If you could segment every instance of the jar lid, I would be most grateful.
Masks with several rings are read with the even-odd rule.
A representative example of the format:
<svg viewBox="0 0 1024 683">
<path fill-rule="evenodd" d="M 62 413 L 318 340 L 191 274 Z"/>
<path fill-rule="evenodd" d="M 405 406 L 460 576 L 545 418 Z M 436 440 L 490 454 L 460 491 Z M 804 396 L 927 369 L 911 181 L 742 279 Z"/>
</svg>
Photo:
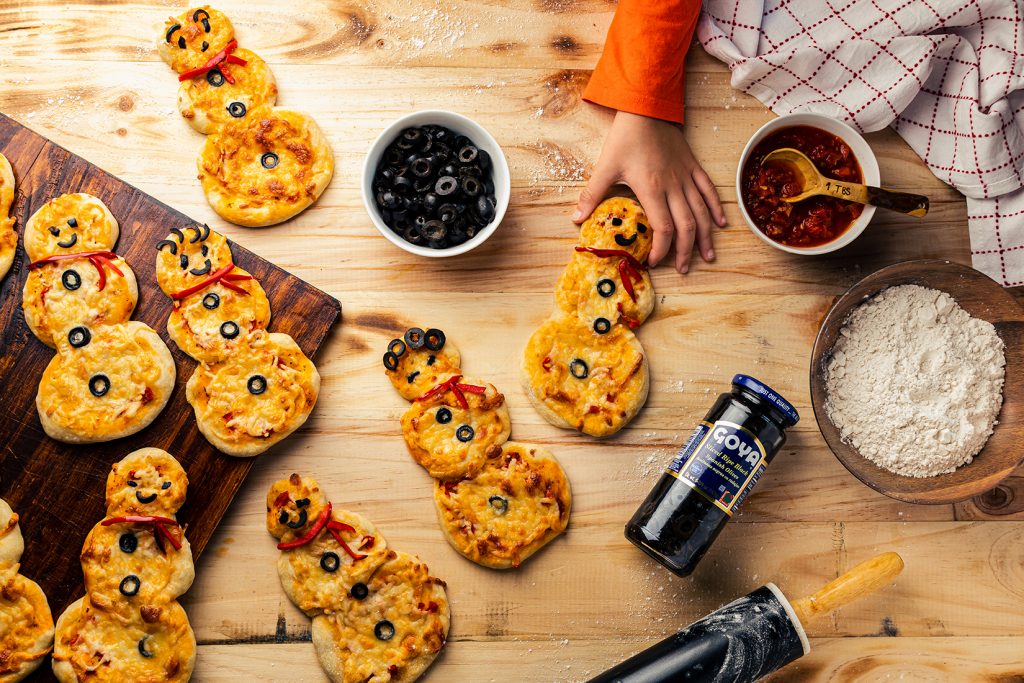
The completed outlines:
<svg viewBox="0 0 1024 683">
<path fill-rule="evenodd" d="M 789 421 L 790 426 L 795 425 L 800 419 L 799 414 L 792 404 L 767 385 L 750 376 L 742 374 L 738 374 L 733 377 L 732 383 L 747 390 L 770 403 L 774 407 Z"/>
</svg>

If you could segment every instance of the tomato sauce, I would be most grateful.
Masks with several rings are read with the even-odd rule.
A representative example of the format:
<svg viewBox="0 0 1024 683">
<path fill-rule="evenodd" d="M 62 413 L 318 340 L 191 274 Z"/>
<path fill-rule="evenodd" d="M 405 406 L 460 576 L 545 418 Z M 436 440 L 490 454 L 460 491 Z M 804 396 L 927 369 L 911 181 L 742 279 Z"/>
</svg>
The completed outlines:
<svg viewBox="0 0 1024 683">
<path fill-rule="evenodd" d="M 761 161 L 769 152 L 782 148 L 794 148 L 808 156 L 824 176 L 855 183 L 863 183 L 862 171 L 849 146 L 841 139 L 823 130 L 809 126 L 794 126 L 776 130 L 754 147 L 744 167 L 742 177 L 742 201 L 758 229 L 775 242 L 794 247 L 813 247 L 831 242 L 843 234 L 862 212 L 863 205 L 828 196 L 817 196 L 792 204 L 785 202 L 782 197 L 797 195 L 801 189 L 794 172 L 786 163 L 770 163 L 762 166 Z"/>
</svg>

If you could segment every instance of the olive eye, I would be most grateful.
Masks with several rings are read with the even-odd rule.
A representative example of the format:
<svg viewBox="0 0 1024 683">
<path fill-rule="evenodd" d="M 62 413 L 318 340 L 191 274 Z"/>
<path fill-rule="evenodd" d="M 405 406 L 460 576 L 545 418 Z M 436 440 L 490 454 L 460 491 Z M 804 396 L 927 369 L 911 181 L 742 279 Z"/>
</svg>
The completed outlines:
<svg viewBox="0 0 1024 683">
<path fill-rule="evenodd" d="M 78 227 L 78 223 L 76 218 L 72 217 L 67 219 L 67 225 L 72 228 L 76 228 Z"/>
<path fill-rule="evenodd" d="M 289 519 L 288 511 L 282 510 L 279 515 L 278 519 L 280 524 L 285 524 Z"/>
<path fill-rule="evenodd" d="M 181 28 L 181 25 L 176 23 L 169 27 L 166 32 L 165 37 L 167 43 L 171 43 L 173 33 Z"/>
<path fill-rule="evenodd" d="M 245 116 L 247 110 L 245 105 L 240 102 L 236 101 L 231 103 L 227 106 L 227 110 L 232 117 L 236 118 L 240 118 Z"/>
<path fill-rule="evenodd" d="M 183 36 L 179 36 L 177 43 L 179 48 L 181 49 L 185 49 L 186 47 L 186 42 Z"/>
<path fill-rule="evenodd" d="M 130 487 L 137 487 L 138 485 L 138 483 L 134 481 L 130 480 L 126 484 Z"/>
<path fill-rule="evenodd" d="M 618 227 L 622 225 L 622 219 L 616 216 L 612 218 L 612 222 L 613 226 Z"/>
<path fill-rule="evenodd" d="M 167 490 L 171 487 L 172 483 L 171 481 L 164 481 L 161 487 L 163 490 Z"/>
<path fill-rule="evenodd" d="M 646 233 L 647 229 L 648 229 L 646 225 L 638 222 L 637 226 L 637 230 L 640 234 Z"/>
<path fill-rule="evenodd" d="M 182 270 L 187 270 L 189 263 L 189 259 L 186 253 L 182 253 L 179 257 L 179 265 Z"/>
</svg>

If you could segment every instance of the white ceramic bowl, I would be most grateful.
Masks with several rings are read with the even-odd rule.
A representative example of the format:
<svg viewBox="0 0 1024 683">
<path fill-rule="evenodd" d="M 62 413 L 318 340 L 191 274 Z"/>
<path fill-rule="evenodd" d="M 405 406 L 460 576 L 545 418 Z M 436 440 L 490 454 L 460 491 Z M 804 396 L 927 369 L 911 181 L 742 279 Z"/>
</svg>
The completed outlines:
<svg viewBox="0 0 1024 683">
<path fill-rule="evenodd" d="M 510 199 L 510 173 L 506 157 L 495 139 L 481 126 L 465 116 L 445 110 L 424 110 L 401 117 L 384 129 L 371 146 L 364 160 L 362 182 L 362 196 L 365 207 L 374 225 L 382 235 L 395 245 L 408 252 L 427 257 L 445 257 L 458 255 L 472 250 L 487 240 L 495 231 L 505 215 Z M 427 124 L 442 125 L 457 133 L 468 137 L 474 145 L 488 153 L 491 159 L 496 204 L 494 219 L 471 239 L 459 245 L 443 249 L 435 249 L 424 246 L 413 245 L 391 230 L 384 222 L 376 205 L 373 186 L 375 172 L 386 147 L 399 136 L 405 128 L 420 126 Z"/>
<path fill-rule="evenodd" d="M 868 144 L 858 132 L 844 122 L 824 115 L 809 113 L 798 113 L 781 116 L 765 124 L 750 138 L 742 152 L 736 174 L 736 190 L 740 210 L 751 231 L 764 242 L 777 249 L 795 254 L 814 255 L 829 253 L 845 247 L 856 239 L 864 230 L 873 217 L 876 207 L 867 205 L 854 223 L 836 239 L 823 245 L 811 247 L 795 247 L 781 244 L 771 239 L 758 228 L 746 209 L 742 196 L 742 176 L 744 166 L 752 149 L 768 135 L 780 129 L 795 126 L 810 126 L 823 130 L 840 138 L 850 147 L 862 171 L 864 184 L 879 187 L 880 177 L 876 157 Z"/>
</svg>

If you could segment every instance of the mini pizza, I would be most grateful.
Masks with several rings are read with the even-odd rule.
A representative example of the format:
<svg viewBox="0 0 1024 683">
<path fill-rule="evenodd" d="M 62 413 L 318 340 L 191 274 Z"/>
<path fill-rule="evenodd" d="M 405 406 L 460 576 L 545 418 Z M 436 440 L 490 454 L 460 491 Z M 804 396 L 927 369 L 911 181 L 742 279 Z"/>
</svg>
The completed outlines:
<svg viewBox="0 0 1024 683">
<path fill-rule="evenodd" d="M 496 456 L 489 458 L 482 471 L 474 477 L 459 481 L 436 481 L 434 495 L 439 520 L 449 542 L 460 554 L 478 564 L 495 569 L 516 568 L 526 559 L 567 529 L 571 505 L 571 494 L 568 480 L 560 465 L 551 453 L 539 446 L 507 441 Z"/>
<path fill-rule="evenodd" d="M 75 254 L 82 256 L 95 253 L 101 258 L 114 258 L 110 252 L 119 237 L 119 225 L 104 203 L 96 197 L 83 193 L 61 195 L 51 199 L 33 214 L 26 223 L 23 240 L 25 250 L 30 262 L 35 264 L 47 259 Z"/>
<path fill-rule="evenodd" d="M 226 238 L 204 225 L 192 225 L 181 229 L 173 228 L 166 238 L 157 243 L 156 273 L 158 284 L 166 295 L 175 299 L 186 296 L 194 290 L 198 291 L 208 284 L 213 276 L 233 263 L 232 254 Z"/>
<path fill-rule="evenodd" d="M 195 663 L 196 642 L 186 614 L 176 599 L 190 587 L 195 573 L 190 546 L 174 515 L 185 501 L 188 479 L 177 460 L 161 449 L 145 448 L 132 453 L 113 465 L 106 481 L 106 517 L 91 530 L 80 554 L 87 595 L 70 605 L 57 621 L 52 665 L 55 677 L 61 682 L 184 682 L 190 679 Z"/>
<path fill-rule="evenodd" d="M 159 54 L 175 71 L 184 76 L 191 71 L 201 69 L 212 61 L 216 65 L 226 61 L 225 68 L 232 68 L 226 58 L 231 52 L 234 41 L 234 29 L 226 15 L 208 6 L 203 6 L 198 8 L 190 8 L 178 17 L 169 18 L 165 23 L 164 30 L 157 44 Z"/>
<path fill-rule="evenodd" d="M 617 432 L 634 417 L 646 401 L 649 385 L 648 363 L 642 347 L 632 332 L 619 324 L 600 335 L 573 316 L 550 318 L 532 335 L 525 349 L 521 376 L 524 389 L 539 413 L 554 425 L 583 432 L 593 436 L 608 436 Z"/>
<path fill-rule="evenodd" d="M 454 376 L 462 373 L 459 367 L 461 360 L 460 354 L 454 343 L 448 341 L 444 333 L 438 329 L 409 328 L 401 339 L 392 339 L 383 358 L 386 374 L 395 388 L 403 398 L 413 401 Z"/>
<path fill-rule="evenodd" d="M 511 430 L 510 419 L 504 396 L 492 385 L 476 381 L 463 380 L 460 375 L 455 375 L 416 400 L 402 418 L 402 432 L 411 455 L 435 479 L 450 480 L 472 477 L 481 469 L 488 458 L 500 452 L 501 446 L 509 437 Z"/>
<path fill-rule="evenodd" d="M 333 611 L 353 595 L 365 590 L 365 583 L 388 557 L 387 543 L 376 527 L 363 516 L 344 510 L 330 508 L 316 481 L 293 473 L 289 479 L 281 480 L 272 486 L 267 497 L 267 527 L 272 536 L 280 540 L 281 555 L 278 561 L 278 571 L 282 585 L 289 599 L 308 616 Z"/>
<path fill-rule="evenodd" d="M 262 106 L 252 110 L 244 117 L 223 126 L 206 138 L 197 162 L 200 180 L 210 206 L 224 219 L 236 224 L 251 227 L 263 227 L 283 222 L 309 207 L 323 192 L 333 175 L 334 161 L 330 147 L 315 121 L 306 114 L 281 108 Z"/>
<path fill-rule="evenodd" d="M 181 114 L 196 131 L 209 135 L 227 124 L 244 117 L 250 112 L 262 106 L 275 104 L 278 90 L 274 76 L 262 58 L 248 50 L 237 48 L 232 51 L 231 55 L 245 64 L 241 65 L 224 64 L 195 75 L 180 84 L 178 96 L 178 107 Z"/>
<path fill-rule="evenodd" d="M 19 573 L 19 563 L 25 545 L 19 527 L 19 518 L 5 501 L 0 500 L 0 581 L 2 585 L 0 592 L 0 681 L 11 683 L 22 680 L 37 669 L 51 649 L 53 641 L 54 623 L 46 598 L 39 585 Z"/>
<path fill-rule="evenodd" d="M 299 428 L 307 419 L 317 400 L 320 384 L 320 376 L 315 367 L 289 335 L 258 330 L 251 331 L 245 344 L 239 345 L 231 355 L 218 363 L 199 365 L 186 385 L 186 398 L 193 407 L 200 431 L 220 451 L 229 455 L 247 457 L 258 455 Z"/>
<path fill-rule="evenodd" d="M 446 642 L 450 621 L 450 613 L 444 582 L 430 575 L 428 567 L 415 556 L 389 550 L 390 559 L 365 583 L 365 589 L 345 602 L 337 612 L 313 618 L 312 640 L 322 666 L 331 680 L 337 683 L 360 683 L 371 681 L 413 682 L 426 671 Z"/>
<path fill-rule="evenodd" d="M 17 245 L 17 234 L 14 229 L 15 219 L 9 215 L 15 196 L 15 179 L 11 165 L 4 155 L 0 153 L 0 279 L 4 278 L 13 263 Z"/>
<path fill-rule="evenodd" d="M 121 257 L 112 254 L 110 258 L 84 255 L 52 261 L 45 261 L 30 269 L 24 286 L 22 307 L 28 327 L 38 339 L 51 348 L 56 347 L 56 338 L 78 324 L 92 328 L 103 325 L 126 322 L 131 318 L 138 300 L 138 288 L 134 272 Z"/>
<path fill-rule="evenodd" d="M 44 430 L 52 438 L 69 443 L 87 443 L 107 441 L 134 434 L 149 425 L 164 408 L 174 387 L 176 372 L 172 356 L 156 332 L 140 321 L 130 321 L 125 323 L 91 328 L 79 325 L 71 328 L 55 339 L 57 352 L 45 370 L 37 392 L 36 405 Z"/>
</svg>

